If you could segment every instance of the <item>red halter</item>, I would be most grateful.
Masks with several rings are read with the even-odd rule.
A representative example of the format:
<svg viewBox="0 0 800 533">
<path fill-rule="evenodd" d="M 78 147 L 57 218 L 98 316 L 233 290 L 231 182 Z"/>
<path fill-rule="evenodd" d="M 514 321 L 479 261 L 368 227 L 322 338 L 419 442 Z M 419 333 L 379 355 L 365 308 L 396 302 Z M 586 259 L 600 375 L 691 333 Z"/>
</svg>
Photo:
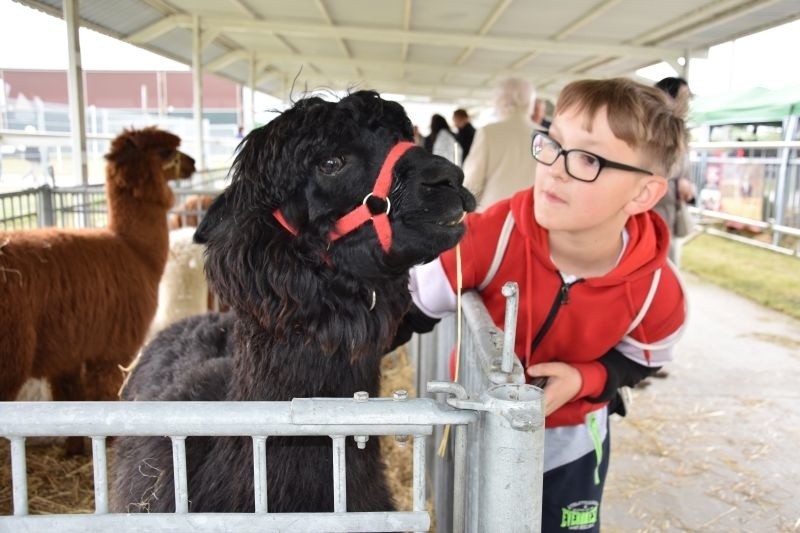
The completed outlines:
<svg viewBox="0 0 800 533">
<path fill-rule="evenodd" d="M 336 221 L 333 229 L 329 232 L 328 236 L 331 242 L 335 241 L 358 228 L 371 219 L 381 247 L 387 254 L 390 249 L 392 237 L 391 225 L 388 216 L 391 206 L 388 196 L 391 189 L 393 167 L 405 152 L 416 145 L 411 142 L 398 142 L 388 153 L 377 178 L 373 190 L 364 199 L 360 205 Z M 372 213 L 366 203 L 372 196 L 385 202 L 386 207 L 384 212 L 376 214 Z M 279 208 L 272 212 L 277 221 L 295 237 L 298 233 L 297 229 L 291 226 L 282 214 Z"/>
</svg>

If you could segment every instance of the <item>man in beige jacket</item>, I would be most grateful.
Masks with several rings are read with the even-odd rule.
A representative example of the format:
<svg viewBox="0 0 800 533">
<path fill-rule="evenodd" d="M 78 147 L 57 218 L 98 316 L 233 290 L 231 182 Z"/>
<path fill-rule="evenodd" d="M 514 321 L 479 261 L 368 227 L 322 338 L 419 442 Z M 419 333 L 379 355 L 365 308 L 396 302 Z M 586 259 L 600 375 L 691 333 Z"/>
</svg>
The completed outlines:
<svg viewBox="0 0 800 533">
<path fill-rule="evenodd" d="M 531 108 L 535 95 L 532 84 L 526 80 L 518 78 L 511 78 L 501 81 L 495 90 L 494 108 L 501 120 L 481 128 L 477 131 L 467 159 L 464 161 L 465 186 L 473 193 L 478 201 L 478 211 L 482 211 L 497 201 L 509 197 L 519 190 L 533 186 L 535 162 L 531 154 L 531 145 L 532 133 L 535 126 L 531 120 Z"/>
</svg>

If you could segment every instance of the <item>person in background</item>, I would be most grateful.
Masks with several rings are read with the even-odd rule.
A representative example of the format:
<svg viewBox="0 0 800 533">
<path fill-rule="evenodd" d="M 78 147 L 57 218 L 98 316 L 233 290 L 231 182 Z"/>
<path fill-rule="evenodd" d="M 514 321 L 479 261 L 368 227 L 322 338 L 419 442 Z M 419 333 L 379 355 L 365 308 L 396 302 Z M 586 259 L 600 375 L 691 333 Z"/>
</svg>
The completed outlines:
<svg viewBox="0 0 800 533">
<path fill-rule="evenodd" d="M 473 141 L 476 129 L 472 125 L 470 121 L 469 116 L 466 110 L 459 108 L 453 112 L 452 120 L 457 129 L 456 138 L 462 149 L 462 161 L 466 159 Z"/>
<path fill-rule="evenodd" d="M 687 136 L 684 122 L 661 91 L 623 78 L 572 82 L 561 91 L 549 132 L 536 132 L 528 156 L 538 160 L 534 184 L 482 212 L 465 216 L 466 233 L 460 243 L 460 271 L 455 248 L 447 251 L 436 260 L 411 269 L 409 287 L 414 304 L 399 331 L 395 344 L 403 343 L 412 333 L 430 330 L 439 319 L 456 311 L 456 291 L 477 290 L 496 326 L 504 327 L 505 301 L 500 288 L 510 279 L 520 284 L 515 350 L 530 380 L 545 379 L 543 405 L 545 420 L 542 532 L 573 532 L 577 523 L 582 533 L 600 532 L 600 509 L 610 450 L 608 414 L 624 411 L 624 404 L 617 403 L 619 386 L 632 386 L 672 359 L 672 348 L 685 328 L 685 299 L 677 273 L 667 266 L 668 231 L 662 218 L 651 210 L 667 189 L 667 177 L 681 158 Z"/>
<path fill-rule="evenodd" d="M 532 84 L 526 80 L 518 78 L 511 78 L 501 81 L 495 90 L 494 105 L 495 113 L 500 117 L 500 121 L 485 126 L 477 130 L 470 152 L 470 157 L 464 161 L 464 186 L 474 194 L 478 202 L 477 210 L 481 211 L 501 199 L 506 198 L 520 190 L 530 187 L 533 183 L 535 163 L 530 154 L 530 143 L 534 126 L 530 119 L 534 90 Z"/>
<path fill-rule="evenodd" d="M 547 104 L 546 100 L 538 98 L 535 100 L 533 112 L 531 118 L 536 129 L 547 130 L 551 123 L 546 117 Z"/>
<path fill-rule="evenodd" d="M 460 165 L 462 161 L 461 149 L 456 140 L 455 136 L 449 128 L 447 121 L 442 115 L 436 114 L 431 116 L 430 133 L 424 140 L 424 148 L 435 155 L 443 157 L 455 164 Z"/>
<path fill-rule="evenodd" d="M 686 209 L 687 204 L 694 202 L 696 194 L 695 185 L 690 179 L 691 165 L 687 151 L 673 174 L 669 176 L 667 192 L 653 209 L 664 218 L 670 231 L 671 237 L 685 237 L 688 231 L 683 224 L 679 224 L 678 216 L 684 216 L 680 211 Z M 654 85 L 669 96 L 675 109 L 676 115 L 687 116 L 691 94 L 687 81 L 679 77 L 666 77 Z M 679 259 L 675 243 L 671 241 L 669 251 L 669 258 L 674 264 L 679 264 Z"/>
</svg>

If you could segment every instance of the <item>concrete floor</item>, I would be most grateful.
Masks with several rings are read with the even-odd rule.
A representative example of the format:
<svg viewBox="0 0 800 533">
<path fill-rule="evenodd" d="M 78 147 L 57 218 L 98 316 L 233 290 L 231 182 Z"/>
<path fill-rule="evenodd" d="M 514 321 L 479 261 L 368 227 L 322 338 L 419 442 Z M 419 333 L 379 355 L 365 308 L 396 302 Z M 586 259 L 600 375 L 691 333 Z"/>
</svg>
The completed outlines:
<svg viewBox="0 0 800 533">
<path fill-rule="evenodd" d="M 602 507 L 602 523 L 604 532 L 800 532 L 800 339 L 800 321 L 765 308 L 701 280 L 686 275 L 691 308 L 688 331 L 678 345 L 666 379 L 649 378 L 649 387 L 633 390 L 633 405 L 625 419 L 613 416 L 611 464 Z"/>
</svg>

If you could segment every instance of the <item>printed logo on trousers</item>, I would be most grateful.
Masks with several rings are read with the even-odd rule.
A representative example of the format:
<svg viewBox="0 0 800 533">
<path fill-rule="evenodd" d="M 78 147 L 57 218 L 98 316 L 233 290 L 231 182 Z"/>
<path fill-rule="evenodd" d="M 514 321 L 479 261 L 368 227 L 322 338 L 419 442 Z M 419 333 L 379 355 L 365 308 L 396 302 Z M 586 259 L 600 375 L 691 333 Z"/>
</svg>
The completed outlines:
<svg viewBox="0 0 800 533">
<path fill-rule="evenodd" d="M 598 501 L 584 500 L 582 501 L 574 502 L 562 509 L 562 517 L 561 528 L 566 528 L 570 530 L 585 530 L 593 528 L 597 522 L 599 506 Z"/>
</svg>

